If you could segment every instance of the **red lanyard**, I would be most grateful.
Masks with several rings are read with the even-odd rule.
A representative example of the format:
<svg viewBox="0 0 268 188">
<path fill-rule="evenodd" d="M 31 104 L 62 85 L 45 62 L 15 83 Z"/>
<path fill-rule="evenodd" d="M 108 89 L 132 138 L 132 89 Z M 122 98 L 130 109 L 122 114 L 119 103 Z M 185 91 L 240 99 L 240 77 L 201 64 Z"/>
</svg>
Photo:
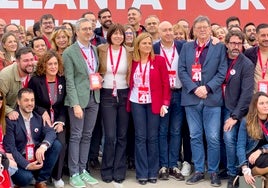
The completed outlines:
<svg viewBox="0 0 268 188">
<path fill-rule="evenodd" d="M 137 32 L 137 36 L 142 33 L 142 27 L 140 26 L 138 31 Z"/>
<path fill-rule="evenodd" d="M 228 81 L 230 77 L 230 73 L 237 60 L 237 58 L 235 58 L 232 62 L 229 68 L 228 69 L 225 79 L 225 83 L 227 84 L 227 80 Z"/>
<path fill-rule="evenodd" d="M 142 67 L 141 60 L 139 64 L 140 68 L 140 73 L 142 76 L 142 83 L 144 87 L 145 83 L 145 77 L 147 69 L 148 61 L 147 61 L 144 69 L 142 72 Z M 149 61 L 149 63 L 150 63 L 150 62 Z"/>
<path fill-rule="evenodd" d="M 163 53 L 165 59 L 170 69 L 171 69 L 171 66 L 173 62 L 175 55 L 175 43 L 173 46 L 173 50 L 171 58 L 171 60 L 169 61 L 165 52 L 162 46 L 161 44 L 161 49 Z"/>
<path fill-rule="evenodd" d="M 116 73 L 117 73 L 121 57 L 122 51 L 122 46 L 120 46 L 119 55 L 118 55 L 116 67 L 114 69 L 114 64 L 113 60 L 112 51 L 111 45 L 110 44 L 109 49 L 110 56 L 111 66 L 112 70 L 114 78 L 115 78 Z"/>
<path fill-rule="evenodd" d="M 82 49 L 81 47 L 80 49 L 82 54 L 84 58 L 87 63 L 90 70 L 90 71 L 94 72 L 95 71 L 94 68 L 94 63 L 93 59 L 94 59 L 93 53 L 91 48 L 88 50 L 90 50 L 91 60 L 92 60 L 91 63 Z"/>
<path fill-rule="evenodd" d="M 261 56 L 260 50 L 258 50 L 258 56 L 259 60 L 262 73 L 262 80 L 263 78 L 264 80 L 267 69 L 268 60 L 267 58 L 264 68 L 263 66 Z"/>
<path fill-rule="evenodd" d="M 28 74 L 24 82 L 22 82 L 23 89 L 24 88 L 28 88 L 29 79 L 29 75 Z"/>
<path fill-rule="evenodd" d="M 46 77 L 46 85 L 48 92 L 50 103 L 51 108 L 52 108 L 52 104 L 53 105 L 55 101 L 54 100 L 57 95 L 57 89 L 58 83 L 58 79 L 56 76 L 56 79 L 54 87 L 54 97 L 52 97 L 49 85 Z"/>
<path fill-rule="evenodd" d="M 196 50 L 195 64 L 196 63 L 198 63 L 199 59 L 200 56 L 204 49 L 206 45 L 206 43 L 200 48 L 199 44 Z"/>
<path fill-rule="evenodd" d="M 263 131 L 265 135 L 268 135 L 268 131 L 264 124 L 264 122 L 263 124 L 261 120 L 259 120 L 259 122 L 261 125 Z"/>
</svg>

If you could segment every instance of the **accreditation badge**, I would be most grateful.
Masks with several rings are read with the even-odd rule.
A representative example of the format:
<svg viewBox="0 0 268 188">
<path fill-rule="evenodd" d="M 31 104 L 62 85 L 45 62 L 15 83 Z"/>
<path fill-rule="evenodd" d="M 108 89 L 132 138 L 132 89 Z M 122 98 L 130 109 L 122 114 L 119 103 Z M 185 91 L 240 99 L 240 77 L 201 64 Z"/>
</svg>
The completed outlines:
<svg viewBox="0 0 268 188">
<path fill-rule="evenodd" d="M 268 92 L 268 81 L 258 81 L 258 91 L 259 91 L 263 92 L 267 94 Z"/>
<path fill-rule="evenodd" d="M 197 82 L 201 81 L 201 70 L 202 72 L 201 64 L 197 63 L 196 63 L 192 65 L 192 80 L 193 82 Z"/>
<path fill-rule="evenodd" d="M 138 87 L 138 102 L 141 104 L 145 104 L 150 103 L 150 98 L 149 87 Z"/>
<path fill-rule="evenodd" d="M 176 71 L 174 70 L 170 70 L 168 71 L 169 77 L 169 81 L 171 89 L 172 88 L 174 88 L 176 84 Z"/>
<path fill-rule="evenodd" d="M 89 75 L 90 85 L 90 90 L 97 90 L 102 88 L 102 86 L 101 77 L 99 73 L 93 73 Z"/>
<path fill-rule="evenodd" d="M 25 149 L 26 155 L 26 160 L 28 160 L 30 162 L 36 161 L 35 160 L 34 145 L 35 144 L 27 144 Z"/>
</svg>

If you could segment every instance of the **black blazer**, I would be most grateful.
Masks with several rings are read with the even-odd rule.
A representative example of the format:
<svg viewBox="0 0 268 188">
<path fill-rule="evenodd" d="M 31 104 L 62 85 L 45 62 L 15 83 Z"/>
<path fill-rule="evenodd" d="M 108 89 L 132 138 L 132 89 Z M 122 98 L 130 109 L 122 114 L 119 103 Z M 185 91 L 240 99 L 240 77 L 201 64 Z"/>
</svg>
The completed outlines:
<svg viewBox="0 0 268 188">
<path fill-rule="evenodd" d="M 35 110 L 38 114 L 42 116 L 42 115 L 46 110 L 50 116 L 50 102 L 48 92 L 46 85 L 46 77 L 44 76 L 34 76 L 30 79 L 28 87 L 32 89 L 34 91 L 35 97 Z M 62 76 L 57 76 L 58 80 L 57 93 L 57 100 L 52 107 L 54 111 L 54 121 L 60 121 L 65 122 L 66 120 L 67 109 L 64 105 L 64 101 L 66 94 L 66 89 L 65 78 Z"/>
<path fill-rule="evenodd" d="M 245 55 L 241 53 L 238 57 L 238 58 L 234 66 L 233 65 L 233 70 L 235 70 L 235 74 L 231 75 L 231 73 L 229 78 L 230 79 L 228 79 L 225 91 L 225 99 L 224 97 L 225 107 L 232 113 L 230 114 L 240 120 L 247 114 L 249 105 L 253 94 L 254 88 L 254 65 Z"/>
<path fill-rule="evenodd" d="M 258 58 L 258 54 L 259 46 L 255 46 L 255 47 L 250 48 L 246 50 L 245 51 L 244 53 L 246 57 L 247 57 L 252 61 L 255 66 L 256 66 Z"/>
</svg>

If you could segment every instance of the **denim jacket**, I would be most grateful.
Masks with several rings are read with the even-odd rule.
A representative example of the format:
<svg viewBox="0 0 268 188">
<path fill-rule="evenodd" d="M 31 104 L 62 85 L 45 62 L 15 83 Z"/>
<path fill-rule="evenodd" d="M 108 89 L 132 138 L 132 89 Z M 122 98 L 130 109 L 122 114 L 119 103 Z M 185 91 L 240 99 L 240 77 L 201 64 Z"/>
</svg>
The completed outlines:
<svg viewBox="0 0 268 188">
<path fill-rule="evenodd" d="M 242 167 L 244 165 L 248 165 L 248 160 L 246 156 L 248 154 L 255 149 L 259 142 L 259 140 L 255 140 L 248 136 L 246 126 L 246 121 L 244 118 L 241 122 L 238 135 L 237 148 L 237 155 L 239 164 L 238 167 Z M 261 148 L 268 149 L 268 141 L 267 142 L 267 144 L 266 144 Z M 267 141 L 268 140 L 268 136 L 266 135 L 265 134 L 266 139 Z M 265 124 L 268 125 L 267 121 Z"/>
</svg>

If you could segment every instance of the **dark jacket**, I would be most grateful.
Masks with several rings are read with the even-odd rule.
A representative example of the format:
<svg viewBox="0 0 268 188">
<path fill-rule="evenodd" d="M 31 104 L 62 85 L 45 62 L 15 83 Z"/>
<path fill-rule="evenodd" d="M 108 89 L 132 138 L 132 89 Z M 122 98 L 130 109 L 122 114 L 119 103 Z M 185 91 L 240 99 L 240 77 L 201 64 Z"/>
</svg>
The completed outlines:
<svg viewBox="0 0 268 188">
<path fill-rule="evenodd" d="M 232 69 L 233 69 L 234 74 L 230 74 L 230 76 L 228 80 L 227 80 L 225 92 L 225 107 L 232 113 L 230 114 L 240 120 L 246 115 L 253 93 L 254 87 L 254 65 L 244 54 L 240 54 L 237 59 L 237 60 Z"/>
<path fill-rule="evenodd" d="M 35 110 L 38 114 L 42 116 L 42 115 L 46 110 L 50 116 L 50 102 L 48 92 L 46 85 L 46 77 L 44 76 L 34 76 L 30 79 L 28 87 L 32 89 L 34 91 L 35 97 L 35 101 L 36 107 L 35 105 Z M 58 81 L 57 92 L 57 100 L 52 106 L 52 107 L 54 111 L 54 121 L 60 121 L 65 123 L 67 111 L 65 106 L 64 105 L 64 99 L 66 95 L 66 89 L 65 78 L 62 76 L 57 76 Z"/>
<path fill-rule="evenodd" d="M 6 124 L 7 122 L 6 130 L 6 134 L 3 141 L 5 151 L 8 153 L 11 153 L 18 166 L 25 169 L 29 163 L 30 162 L 25 159 L 24 154 L 28 139 L 27 138 L 27 132 L 25 124 L 22 116 L 18 108 L 15 110 L 19 113 L 19 117 L 17 120 L 13 121 L 6 118 Z M 50 147 L 51 146 L 56 138 L 56 134 L 53 128 L 52 128 L 47 125 L 43 125 L 43 121 L 42 117 L 35 112 L 33 112 L 33 116 L 30 121 L 31 129 L 32 140 L 33 140 L 35 147 L 39 147 L 43 141 L 44 142 L 48 143 Z"/>
</svg>

